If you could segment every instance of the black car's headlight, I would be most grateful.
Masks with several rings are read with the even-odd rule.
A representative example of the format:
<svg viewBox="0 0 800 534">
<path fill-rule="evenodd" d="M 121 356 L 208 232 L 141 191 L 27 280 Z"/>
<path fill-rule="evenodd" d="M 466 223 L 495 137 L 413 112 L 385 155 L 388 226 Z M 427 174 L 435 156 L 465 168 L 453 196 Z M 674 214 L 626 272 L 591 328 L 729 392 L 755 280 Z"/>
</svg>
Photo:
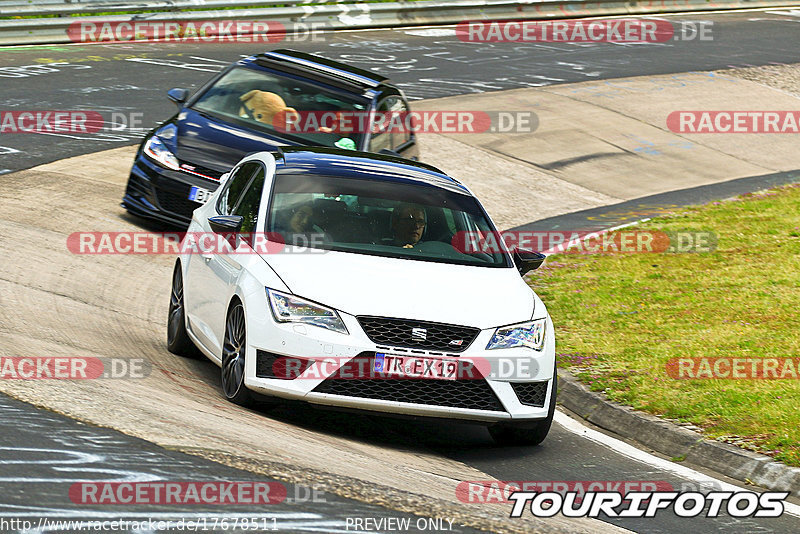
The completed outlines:
<svg viewBox="0 0 800 534">
<path fill-rule="evenodd" d="M 274 318 L 278 322 L 294 322 L 312 325 L 342 333 L 349 334 L 338 313 L 334 310 L 292 295 L 266 288 L 267 295 Z"/>
<path fill-rule="evenodd" d="M 539 351 L 543 349 L 545 340 L 546 326 L 546 318 L 530 321 L 523 323 L 498 328 L 495 332 L 486 349 L 496 349 L 518 347 L 524 346 Z"/>
<path fill-rule="evenodd" d="M 164 167 L 175 170 L 180 170 L 180 165 L 178 159 L 170 150 L 161 138 L 156 134 L 149 138 L 146 142 L 143 148 L 143 152 L 149 157 Z"/>
</svg>

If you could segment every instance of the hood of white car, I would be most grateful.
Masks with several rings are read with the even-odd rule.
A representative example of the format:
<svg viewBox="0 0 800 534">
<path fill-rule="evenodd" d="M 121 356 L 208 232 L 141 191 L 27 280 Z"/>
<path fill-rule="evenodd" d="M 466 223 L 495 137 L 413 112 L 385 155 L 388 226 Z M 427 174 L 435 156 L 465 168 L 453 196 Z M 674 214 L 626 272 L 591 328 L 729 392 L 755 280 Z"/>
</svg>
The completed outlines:
<svg viewBox="0 0 800 534">
<path fill-rule="evenodd" d="M 484 329 L 525 321 L 532 317 L 534 306 L 534 293 L 523 281 L 516 269 L 466 266 L 413 260 L 398 259 L 341 252 L 316 252 L 271 254 L 263 256 L 294 294 L 353 315 L 366 315 L 421 320 L 478 327 Z"/>
</svg>

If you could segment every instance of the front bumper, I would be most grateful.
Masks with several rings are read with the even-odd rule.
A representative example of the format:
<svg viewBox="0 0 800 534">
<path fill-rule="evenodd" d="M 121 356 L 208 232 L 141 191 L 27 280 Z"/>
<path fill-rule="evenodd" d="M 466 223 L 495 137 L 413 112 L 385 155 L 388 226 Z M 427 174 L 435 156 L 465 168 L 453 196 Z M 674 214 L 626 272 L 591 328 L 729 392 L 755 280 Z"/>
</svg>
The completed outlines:
<svg viewBox="0 0 800 534">
<path fill-rule="evenodd" d="M 162 221 L 177 227 L 186 228 L 190 222 L 194 210 L 202 205 L 188 199 L 191 187 L 195 186 L 214 191 L 219 186 L 218 176 L 203 177 L 197 174 L 163 168 L 148 159 L 140 150 L 137 154 L 130 174 L 122 204 L 131 213 L 138 216 Z"/>
<path fill-rule="evenodd" d="M 492 372 L 485 378 L 451 380 L 364 378 L 337 378 L 339 368 L 354 359 L 368 359 L 378 353 L 409 355 L 410 349 L 375 344 L 364 333 L 355 317 L 340 313 L 350 334 L 340 334 L 316 327 L 289 323 L 278 324 L 270 320 L 269 310 L 265 308 L 256 312 L 255 316 L 267 318 L 264 323 L 248 329 L 248 352 L 246 360 L 245 381 L 247 387 L 260 393 L 322 405 L 395 414 L 476 421 L 485 423 L 541 420 L 548 416 L 555 366 L 555 346 L 552 323 L 549 318 L 544 351 L 538 352 L 525 348 L 484 350 L 495 329 L 483 330 L 464 352 L 446 355 L 452 359 L 478 361 L 491 365 Z M 272 362 L 284 357 L 313 362 L 296 378 L 268 378 Z M 442 352 L 416 351 L 418 356 L 441 357 Z"/>
</svg>

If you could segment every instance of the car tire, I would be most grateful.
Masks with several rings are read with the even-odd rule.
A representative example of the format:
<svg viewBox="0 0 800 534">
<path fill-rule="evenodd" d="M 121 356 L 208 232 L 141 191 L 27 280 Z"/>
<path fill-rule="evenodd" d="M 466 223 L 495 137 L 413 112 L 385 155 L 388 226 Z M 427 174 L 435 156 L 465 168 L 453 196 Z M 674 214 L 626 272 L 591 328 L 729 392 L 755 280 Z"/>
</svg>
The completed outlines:
<svg viewBox="0 0 800 534">
<path fill-rule="evenodd" d="M 200 356 L 200 352 L 189 337 L 186 330 L 184 301 L 183 294 L 183 283 L 180 262 L 176 262 L 173 274 L 167 325 L 167 348 L 171 353 L 185 357 L 196 358 Z"/>
<path fill-rule="evenodd" d="M 244 384 L 246 347 L 246 332 L 245 313 L 242 303 L 237 299 L 232 302 L 226 318 L 226 325 L 222 351 L 221 384 L 223 393 L 230 402 L 242 406 L 251 406 L 255 403 L 253 396 Z"/>
<path fill-rule="evenodd" d="M 524 445 L 533 446 L 541 444 L 547 436 L 551 427 L 554 415 L 556 405 L 557 379 L 557 375 L 554 369 L 554 374 L 552 382 L 552 389 L 547 418 L 533 422 L 512 424 L 502 423 L 488 427 L 489 433 L 497 445 L 504 446 Z"/>
</svg>

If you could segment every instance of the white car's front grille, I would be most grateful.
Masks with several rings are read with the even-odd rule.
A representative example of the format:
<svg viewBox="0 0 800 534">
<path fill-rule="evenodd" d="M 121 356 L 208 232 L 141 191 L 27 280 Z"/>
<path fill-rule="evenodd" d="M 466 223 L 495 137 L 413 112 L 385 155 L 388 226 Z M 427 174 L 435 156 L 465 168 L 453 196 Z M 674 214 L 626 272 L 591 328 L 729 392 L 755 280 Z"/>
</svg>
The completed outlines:
<svg viewBox="0 0 800 534">
<path fill-rule="evenodd" d="M 484 378 L 449 380 L 413 378 L 360 378 L 340 377 L 337 372 L 316 387 L 313 392 L 368 399 L 375 399 L 416 404 L 442 406 L 466 409 L 497 411 L 504 411 L 503 405 Z M 363 353 L 359 357 L 364 357 L 371 361 L 374 356 Z"/>
<path fill-rule="evenodd" d="M 368 336 L 375 344 L 424 349 L 429 350 L 453 352 L 462 352 L 471 344 L 480 332 L 479 328 L 423 321 L 382 317 L 358 316 L 357 320 Z"/>
<path fill-rule="evenodd" d="M 542 381 L 538 382 L 516 383 L 510 383 L 520 403 L 526 405 L 536 407 L 543 407 L 545 402 L 549 381 Z"/>
</svg>

